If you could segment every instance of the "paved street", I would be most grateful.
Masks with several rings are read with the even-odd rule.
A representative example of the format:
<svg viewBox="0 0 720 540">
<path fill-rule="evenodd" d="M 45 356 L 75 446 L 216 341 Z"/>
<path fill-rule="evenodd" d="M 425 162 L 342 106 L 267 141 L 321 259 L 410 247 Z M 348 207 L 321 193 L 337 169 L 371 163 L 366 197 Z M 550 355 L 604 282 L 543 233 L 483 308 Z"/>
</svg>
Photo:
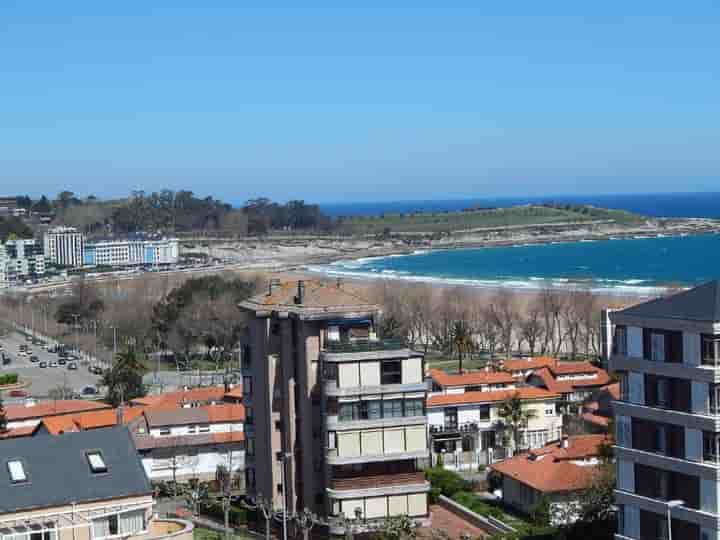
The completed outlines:
<svg viewBox="0 0 720 540">
<path fill-rule="evenodd" d="M 0 367 L 0 373 L 17 373 L 22 380 L 30 382 L 30 387 L 23 389 L 35 397 L 44 397 L 48 395 L 49 390 L 64 383 L 75 391 L 79 391 L 84 385 L 93 385 L 97 386 L 99 377 L 90 373 L 86 364 L 78 361 L 78 370 L 68 370 L 66 366 L 39 368 L 40 361 L 53 362 L 58 360 L 58 356 L 43 349 L 38 345 L 33 345 L 25 340 L 24 336 L 14 331 L 4 338 L 0 339 L 5 353 L 11 357 L 11 363 Z M 39 361 L 31 364 L 29 357 L 18 355 L 20 344 L 27 344 L 32 350 L 34 355 L 38 357 Z M 8 403 L 14 402 L 12 398 L 6 395 L 2 398 Z"/>
</svg>

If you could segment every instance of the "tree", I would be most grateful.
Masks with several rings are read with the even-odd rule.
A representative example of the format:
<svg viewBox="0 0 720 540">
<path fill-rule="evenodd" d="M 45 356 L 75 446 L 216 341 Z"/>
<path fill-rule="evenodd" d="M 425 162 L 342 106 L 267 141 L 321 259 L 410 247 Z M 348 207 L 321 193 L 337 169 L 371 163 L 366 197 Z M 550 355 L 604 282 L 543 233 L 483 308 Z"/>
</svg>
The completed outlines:
<svg viewBox="0 0 720 540">
<path fill-rule="evenodd" d="M 410 519 L 407 515 L 401 515 L 388 517 L 381 521 L 377 527 L 378 538 L 381 540 L 416 540 L 417 536 L 417 524 Z"/>
<path fill-rule="evenodd" d="M 543 494 L 533 506 L 530 510 L 530 519 L 532 523 L 538 526 L 546 526 L 550 524 L 551 512 L 551 507 L 550 502 L 547 496 Z"/>
<path fill-rule="evenodd" d="M 544 331 L 541 353 L 557 356 L 562 348 L 563 340 L 563 335 L 561 329 L 560 315 L 563 309 L 564 299 L 557 291 L 548 288 L 542 290 L 537 298 L 538 307 L 541 312 L 542 316 Z"/>
<path fill-rule="evenodd" d="M 70 399 L 73 395 L 73 389 L 68 385 L 63 383 L 56 386 L 48 391 L 48 397 L 53 400 L 61 400 Z"/>
<path fill-rule="evenodd" d="M 1 392 L 0 394 L 0 433 L 4 433 L 8 431 L 7 422 L 7 416 L 2 399 Z"/>
<path fill-rule="evenodd" d="M 498 413 L 501 419 L 501 423 L 510 430 L 512 436 L 513 448 L 514 454 L 519 451 L 521 440 L 522 429 L 527 427 L 529 420 L 535 417 L 535 411 L 524 408 L 520 394 L 516 392 L 501 404 Z"/>
<path fill-rule="evenodd" d="M 452 343 L 458 358 L 458 369 L 459 373 L 463 373 L 463 358 L 472 351 L 474 347 L 472 336 L 472 332 L 467 322 L 463 320 L 458 320 L 453 323 L 452 330 Z"/>
<path fill-rule="evenodd" d="M 611 518 L 614 512 L 614 492 L 616 481 L 614 464 L 606 463 L 599 467 L 593 478 L 591 485 L 580 493 L 580 519 L 586 522 L 601 521 L 606 520 Z"/>
<path fill-rule="evenodd" d="M 512 358 L 512 347 L 514 332 L 517 324 L 518 316 L 515 304 L 515 300 L 514 293 L 508 290 L 501 290 L 495 297 L 489 307 L 489 318 L 497 329 L 506 359 Z"/>
<path fill-rule="evenodd" d="M 104 373 L 101 384 L 107 387 L 106 397 L 106 401 L 116 408 L 123 403 L 135 398 L 141 397 L 145 395 L 145 388 L 142 381 L 145 368 L 140 361 L 133 347 L 117 354 L 112 367 Z"/>
<path fill-rule="evenodd" d="M 530 355 L 535 356 L 536 349 L 538 345 L 543 338 L 545 333 L 545 329 L 543 323 L 542 313 L 537 304 L 534 303 L 529 306 L 524 315 L 521 316 L 519 322 L 519 332 L 521 340 L 527 343 Z"/>
</svg>

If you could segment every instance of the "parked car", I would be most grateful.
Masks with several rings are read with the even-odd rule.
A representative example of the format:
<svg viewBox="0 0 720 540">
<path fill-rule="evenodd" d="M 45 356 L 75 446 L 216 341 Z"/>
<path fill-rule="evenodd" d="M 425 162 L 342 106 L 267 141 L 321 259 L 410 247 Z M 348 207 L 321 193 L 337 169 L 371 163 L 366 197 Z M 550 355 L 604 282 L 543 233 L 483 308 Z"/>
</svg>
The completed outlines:
<svg viewBox="0 0 720 540">
<path fill-rule="evenodd" d="M 59 367 L 59 366 L 58 362 L 54 361 L 51 361 L 49 367 L 53 367 L 55 368 Z"/>
<path fill-rule="evenodd" d="M 76 362 L 70 362 L 69 364 L 68 362 L 67 369 L 70 370 L 77 370 L 78 368 L 78 366 Z"/>
<path fill-rule="evenodd" d="M 9 392 L 9 396 L 14 397 L 20 398 L 29 396 L 27 395 L 29 394 L 25 391 L 15 389 L 17 390 L 12 390 Z"/>
<path fill-rule="evenodd" d="M 30 362 L 38 362 L 39 360 L 39 359 L 36 355 L 32 355 L 30 358 Z"/>
<path fill-rule="evenodd" d="M 98 375 L 102 375 L 103 373 L 103 369 L 99 366 L 91 366 L 90 365 L 89 370 L 92 374 Z"/>
<path fill-rule="evenodd" d="M 91 385 L 86 385 L 81 389 L 80 394 L 82 396 L 94 396 L 99 394 L 98 389 L 95 387 Z"/>
<path fill-rule="evenodd" d="M 57 362 L 61 365 L 65 365 L 67 363 L 67 359 L 64 357 L 60 357 Z"/>
<path fill-rule="evenodd" d="M 48 363 L 46 361 L 42 361 L 39 363 L 39 367 L 42 368 L 46 368 L 48 367 Z"/>
</svg>

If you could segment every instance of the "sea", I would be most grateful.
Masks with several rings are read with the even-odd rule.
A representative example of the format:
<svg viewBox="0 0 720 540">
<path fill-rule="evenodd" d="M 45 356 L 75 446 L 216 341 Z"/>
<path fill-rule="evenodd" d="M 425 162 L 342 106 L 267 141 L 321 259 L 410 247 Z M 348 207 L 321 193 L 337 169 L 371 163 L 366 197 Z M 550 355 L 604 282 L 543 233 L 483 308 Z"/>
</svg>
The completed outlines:
<svg viewBox="0 0 720 540">
<path fill-rule="evenodd" d="M 530 291 L 548 287 L 567 289 L 585 289 L 602 294 L 625 296 L 650 296 L 662 293 L 670 287 L 690 286 L 720 277 L 720 234 L 562 242 L 534 245 L 419 251 L 412 254 L 339 261 L 328 265 L 311 265 L 306 269 L 330 276 L 398 280 L 410 282 L 424 282 L 492 288 L 500 287 Z M 385 213 L 420 211 L 453 211 L 475 206 L 496 207 L 542 202 L 578 203 L 625 210 L 653 217 L 677 217 L 720 218 L 720 193 L 666 193 L 637 195 L 562 196 L 537 198 L 507 198 L 442 201 L 401 201 L 377 203 L 342 203 L 321 206 L 330 215 L 378 215 Z"/>
</svg>

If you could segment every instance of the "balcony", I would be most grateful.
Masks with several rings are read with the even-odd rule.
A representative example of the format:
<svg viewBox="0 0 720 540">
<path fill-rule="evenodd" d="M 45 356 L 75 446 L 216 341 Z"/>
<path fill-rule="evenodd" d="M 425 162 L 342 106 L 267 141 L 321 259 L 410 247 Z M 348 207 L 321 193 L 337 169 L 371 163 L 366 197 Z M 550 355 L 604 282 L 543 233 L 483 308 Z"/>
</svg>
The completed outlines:
<svg viewBox="0 0 720 540">
<path fill-rule="evenodd" d="M 404 350 L 406 346 L 403 340 L 397 339 L 365 339 L 361 340 L 352 340 L 348 341 L 336 340 L 329 340 L 325 342 L 325 352 L 334 354 L 339 353 L 360 353 L 382 351 L 387 351 Z"/>
<path fill-rule="evenodd" d="M 411 485 L 424 484 L 426 481 L 424 472 L 412 472 L 408 473 L 389 474 L 359 477 L 331 479 L 330 484 L 330 489 L 335 490 L 349 490 L 370 489 L 401 485 Z"/>
<path fill-rule="evenodd" d="M 434 437 L 436 436 L 459 435 L 472 433 L 476 433 L 481 429 L 477 422 L 455 423 L 446 423 L 443 425 L 430 425 L 429 427 L 430 435 Z M 489 424 L 490 420 L 488 417 L 487 421 Z"/>
</svg>

